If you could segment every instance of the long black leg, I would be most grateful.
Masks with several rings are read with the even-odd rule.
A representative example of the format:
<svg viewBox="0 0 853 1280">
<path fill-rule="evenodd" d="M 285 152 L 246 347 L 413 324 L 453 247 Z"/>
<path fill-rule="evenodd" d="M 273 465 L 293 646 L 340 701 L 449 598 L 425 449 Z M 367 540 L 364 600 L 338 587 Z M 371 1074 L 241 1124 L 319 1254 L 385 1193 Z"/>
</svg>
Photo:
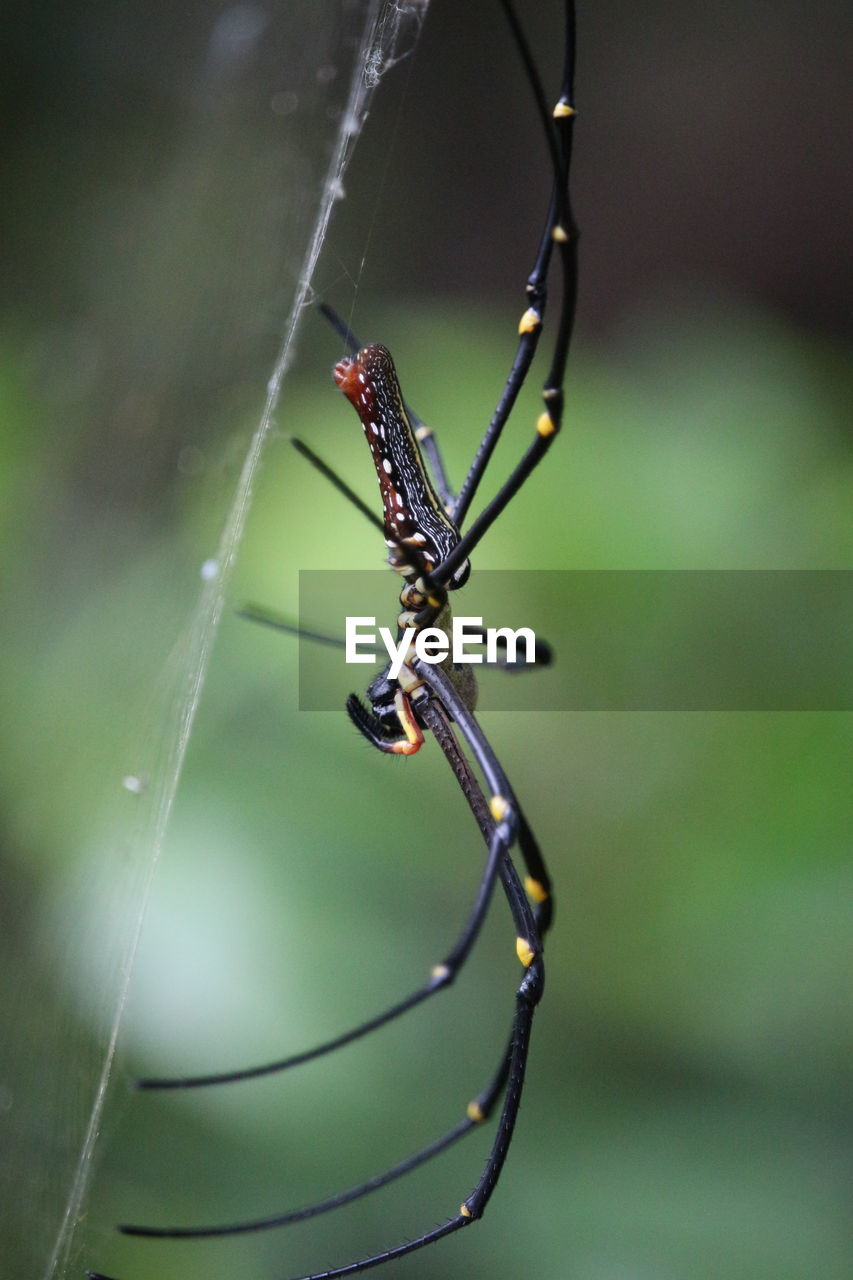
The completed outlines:
<svg viewBox="0 0 853 1280">
<path fill-rule="evenodd" d="M 356 354 L 362 344 L 338 312 L 325 301 L 320 301 L 319 306 L 320 312 L 345 343 L 349 356 Z"/>
<path fill-rule="evenodd" d="M 446 1149 L 474 1128 L 486 1122 L 511 1077 L 518 1031 L 514 1024 L 509 1044 L 504 1051 L 497 1071 L 488 1085 L 468 1106 L 465 1118 L 439 1138 L 384 1172 L 349 1190 L 302 1208 L 245 1222 L 197 1227 L 155 1227 L 126 1225 L 119 1228 L 124 1234 L 153 1238 L 188 1239 L 244 1234 L 280 1227 L 324 1214 L 382 1187 L 411 1171 Z M 512 831 L 504 822 L 501 836 L 482 792 L 456 742 L 444 711 L 436 702 L 423 709 L 436 738 L 453 769 L 490 849 L 490 856 L 501 858 L 500 872 L 511 906 L 522 899 L 521 890 L 508 857 Z M 508 792 L 508 785 L 501 772 L 492 774 L 492 782 L 499 782 L 503 792 Z M 520 826 L 527 827 L 522 818 Z"/>
<path fill-rule="evenodd" d="M 439 1138 L 384 1172 L 351 1189 L 305 1207 L 262 1218 L 238 1223 L 197 1227 L 173 1227 L 161 1228 L 123 1224 L 119 1229 L 123 1234 L 147 1238 L 190 1239 L 218 1237 L 253 1233 L 282 1227 L 322 1215 L 352 1202 L 387 1185 L 441 1153 L 481 1123 L 480 1119 L 466 1115 L 464 1119 Z M 509 1066 L 508 1058 L 501 1070 L 501 1089 L 506 1082 Z M 478 1104 L 471 1103 L 472 1109 Z"/>
<path fill-rule="evenodd" d="M 384 523 L 377 517 L 375 513 L 328 464 L 323 461 L 311 448 L 298 438 L 291 437 L 290 442 L 296 450 L 348 500 L 385 538 L 385 530 Z"/>
<path fill-rule="evenodd" d="M 466 1117 L 440 1138 L 385 1172 L 352 1189 L 304 1208 L 248 1222 L 211 1227 L 189 1228 L 151 1228 L 126 1225 L 119 1228 L 124 1234 L 150 1238 L 189 1239 L 244 1234 L 287 1225 L 318 1216 L 338 1208 L 388 1184 L 431 1159 L 487 1120 L 497 1100 L 505 1090 L 516 1054 L 517 1031 L 514 1021 L 510 1044 L 497 1073 L 487 1089 L 469 1104 Z M 362 1271 L 425 1246 L 470 1223 L 475 1217 L 473 1212 L 460 1212 L 453 1220 L 411 1242 L 348 1266 L 303 1279 L 321 1280 Z M 113 1280 L 102 1273 L 88 1271 L 89 1280 Z M 485 1205 L 483 1201 L 476 1216 L 481 1215 Z"/>
<path fill-rule="evenodd" d="M 441 704 L 425 700 L 420 710 L 461 782 L 464 777 L 463 791 L 480 825 L 501 835 L 501 877 L 519 939 L 527 942 L 526 950 L 516 946 L 526 970 L 516 996 L 516 1007 L 508 1051 L 491 1087 L 493 1102 L 506 1085 L 498 1128 L 484 1170 L 470 1195 L 461 1204 L 458 1214 L 437 1228 L 399 1246 L 346 1265 L 304 1277 L 299 1280 L 329 1280 L 360 1273 L 423 1248 L 475 1221 L 483 1214 L 496 1185 L 510 1145 L 521 1100 L 533 1014 L 542 992 L 544 975 L 538 926 L 510 857 L 516 807 L 507 779 L 476 722 L 463 706 L 452 705 L 452 713 L 467 744 L 485 776 L 491 793 L 488 809 L 481 792 L 455 742 Z M 443 673 L 432 667 L 428 687 L 439 694 L 444 705 L 457 703 L 455 692 Z"/>
<path fill-rule="evenodd" d="M 509 0 L 502 0 L 524 63 L 544 125 L 554 170 L 554 186 L 545 227 L 527 286 L 529 306 L 519 325 L 519 342 L 507 382 L 496 409 L 453 510 L 453 518 L 459 527 L 464 521 L 483 474 L 525 380 L 537 348 L 547 297 L 547 277 L 554 245 L 559 245 L 563 279 L 562 308 L 551 366 L 542 392 L 546 410 L 539 418 L 536 437 L 503 487 L 461 538 L 460 543 L 428 577 L 428 583 L 445 583 L 465 560 L 547 452 L 561 426 L 563 407 L 563 382 L 574 317 L 577 291 L 577 229 L 569 206 L 568 183 L 574 113 L 573 96 L 575 33 L 574 4 L 567 2 L 563 85 L 551 120 L 544 105 L 544 95 L 527 43 Z"/>
<path fill-rule="evenodd" d="M 575 25 L 574 4 L 567 0 L 565 11 L 565 29 L 563 79 L 560 96 L 553 112 L 549 112 L 543 87 L 525 36 L 510 0 L 501 0 L 532 91 L 551 159 L 553 175 L 553 189 L 548 214 L 534 264 L 526 288 L 530 305 L 519 326 L 519 343 L 507 382 L 494 415 L 460 492 L 455 511 L 457 526 L 462 524 L 486 466 L 528 372 L 539 339 L 547 296 L 547 276 L 554 244 L 576 247 L 577 231 L 571 212 L 568 191 L 568 178 L 571 156 L 572 124 L 574 116 L 573 91 L 575 52 Z M 576 276 L 576 256 L 572 273 L 572 258 L 563 251 L 564 279 L 563 315 L 574 312 Z M 546 403 L 553 378 L 549 376 L 545 389 Z"/>
<path fill-rule="evenodd" d="M 553 901 L 550 878 L 538 843 L 516 798 L 511 795 L 508 781 L 476 719 L 441 667 L 418 662 L 418 673 L 440 703 L 440 708 L 450 714 L 462 731 L 468 745 L 485 775 L 494 794 L 507 794 L 516 818 L 516 840 L 527 871 L 524 887 L 535 905 L 534 913 L 537 933 L 541 939 L 550 927 L 553 917 Z M 452 737 L 446 721 L 434 703 L 426 702 L 419 706 L 419 712 L 446 755 L 486 839 L 490 820 L 494 820 L 492 812 L 485 809 L 481 791 L 461 752 L 452 753 L 446 738 Z"/>
<path fill-rule="evenodd" d="M 122 1224 L 118 1229 L 124 1234 L 148 1238 L 188 1239 L 238 1235 L 279 1228 L 322 1215 L 350 1203 L 387 1185 L 424 1164 L 488 1121 L 498 1100 L 505 1090 L 511 1066 L 512 1035 L 496 1073 L 485 1089 L 468 1104 L 465 1117 L 444 1134 L 387 1170 L 350 1189 L 304 1207 L 244 1222 L 198 1227 L 154 1227 Z"/>
<path fill-rule="evenodd" d="M 484 1213 L 499 1178 L 511 1141 L 519 1109 L 529 1048 L 531 1024 L 536 1005 L 540 999 L 544 980 L 541 952 L 534 918 L 510 858 L 507 845 L 503 862 L 502 878 L 518 936 L 538 946 L 525 961 L 527 969 L 517 992 L 509 1058 L 507 1084 L 497 1131 L 486 1165 L 472 1192 L 460 1205 L 459 1213 L 441 1226 L 411 1241 L 348 1265 L 303 1277 L 298 1280 L 331 1280 L 365 1271 L 425 1247 L 475 1221 Z M 489 778 L 489 771 L 484 766 L 473 743 L 463 729 L 463 735 Z M 493 755 L 488 766 L 497 765 Z"/>
<path fill-rule="evenodd" d="M 210 1075 L 169 1078 L 141 1078 L 135 1084 L 141 1090 L 159 1090 L 202 1087 L 251 1079 L 285 1070 L 323 1056 L 357 1040 L 401 1016 L 425 1000 L 452 984 L 478 935 L 488 908 L 496 879 L 501 873 L 504 832 L 497 826 L 489 838 L 489 854 L 473 906 L 455 945 L 440 963 L 434 966 L 426 983 L 404 999 L 339 1036 L 309 1050 L 259 1066 Z"/>
<path fill-rule="evenodd" d="M 493 797 L 491 804 L 495 806 L 495 797 L 503 797 L 513 814 L 514 832 L 527 872 L 525 888 L 536 906 L 536 931 L 540 937 L 546 932 L 552 920 L 553 908 L 550 879 L 541 852 L 522 810 L 512 793 L 507 779 L 479 724 L 461 696 L 440 666 L 416 662 L 416 668 L 419 675 L 444 710 L 452 716 L 484 775 Z M 465 777 L 448 753 L 441 725 L 437 720 L 435 704 L 425 702 L 417 707 L 426 725 L 431 729 L 455 770 L 459 783 L 483 830 L 484 820 L 476 798 L 476 785 L 468 770 Z M 498 815 L 492 806 L 491 817 L 497 821 Z"/>
<path fill-rule="evenodd" d="M 510 907 L 519 942 L 526 942 L 526 950 L 517 944 L 519 956 L 525 965 L 525 974 L 518 989 L 506 1073 L 506 1087 L 497 1132 L 483 1172 L 469 1196 L 463 1201 L 457 1214 L 439 1227 L 403 1244 L 349 1264 L 304 1277 L 298 1280 L 331 1280 L 363 1272 L 423 1248 L 477 1220 L 484 1213 L 498 1180 L 511 1142 L 521 1100 L 533 1014 L 541 995 L 544 979 L 541 945 L 534 916 L 509 855 L 514 824 L 514 804 L 505 775 L 473 718 L 466 711 L 458 719 L 460 731 L 483 772 L 492 793 L 488 808 L 493 815 L 499 814 L 494 830 L 502 835 L 501 878 Z M 446 745 L 450 740 L 439 725 L 448 726 L 438 705 L 425 702 L 420 708 L 426 723 L 433 729 L 455 772 L 460 776 L 456 761 Z M 437 678 L 430 678 L 428 687 L 453 704 L 457 699 L 449 691 L 452 687 L 441 672 Z M 478 789 L 472 778 L 473 788 L 465 793 L 479 821 L 486 820 L 484 806 L 473 799 Z M 430 677 L 435 677 L 438 668 L 430 670 Z"/>
<path fill-rule="evenodd" d="M 345 648 L 345 641 L 339 637 L 301 627 L 266 607 L 252 603 L 247 603 L 235 611 L 236 616 L 294 636 L 300 639 L 307 639 L 319 644 L 340 649 Z"/>
<path fill-rule="evenodd" d="M 482 1216 L 500 1175 L 512 1137 L 521 1099 L 533 1015 L 544 986 L 542 943 L 536 916 L 531 908 L 510 856 L 511 839 L 506 844 L 501 877 L 517 932 L 516 948 L 518 956 L 525 967 L 525 973 L 516 995 L 516 1008 L 511 1039 L 508 1081 L 497 1132 L 486 1166 L 473 1191 L 461 1206 L 461 1214 L 470 1221 Z M 518 807 L 505 774 L 478 724 L 440 667 L 417 663 L 417 671 L 445 710 L 452 714 L 457 726 L 483 773 L 491 793 L 489 808 L 498 830 L 508 826 L 511 831 L 518 829 Z M 530 859 L 527 886 L 539 908 L 550 901 L 550 884 L 535 840 L 523 855 Z M 426 722 L 435 734 L 434 705 L 421 710 Z M 527 839 L 532 842 L 532 833 L 525 823 Z M 435 733 L 444 750 L 443 735 Z M 549 910 L 545 917 L 546 924 L 550 922 Z"/>
<path fill-rule="evenodd" d="M 362 1197 L 419 1167 L 488 1119 L 499 1096 L 504 1095 L 499 1124 L 485 1170 L 453 1219 L 413 1240 L 346 1266 L 305 1277 L 301 1280 L 329 1280 L 367 1270 L 431 1244 L 482 1216 L 499 1177 L 509 1147 L 521 1098 L 533 1014 L 543 983 L 539 909 L 532 911 L 509 854 L 517 832 L 528 869 L 538 877 L 535 901 L 540 905 L 548 881 L 535 840 L 518 807 L 503 770 L 478 725 L 442 671 L 421 665 L 420 671 L 432 695 L 421 695 L 420 712 L 452 767 L 490 850 L 477 904 L 485 913 L 496 874 L 500 877 L 517 931 L 517 952 L 526 970 L 518 990 L 510 1040 L 491 1083 L 468 1106 L 466 1117 L 446 1133 L 390 1169 L 346 1191 L 309 1206 L 251 1221 L 206 1227 L 151 1227 L 130 1225 L 120 1228 L 125 1234 L 159 1238 L 186 1239 L 242 1234 L 286 1225 L 326 1213 Z M 488 805 L 447 720 L 450 713 L 486 779 L 491 794 Z M 464 933 L 451 956 L 460 967 L 476 936 L 477 929 Z M 89 1272 L 91 1280 L 110 1280 L 99 1273 Z"/>
</svg>

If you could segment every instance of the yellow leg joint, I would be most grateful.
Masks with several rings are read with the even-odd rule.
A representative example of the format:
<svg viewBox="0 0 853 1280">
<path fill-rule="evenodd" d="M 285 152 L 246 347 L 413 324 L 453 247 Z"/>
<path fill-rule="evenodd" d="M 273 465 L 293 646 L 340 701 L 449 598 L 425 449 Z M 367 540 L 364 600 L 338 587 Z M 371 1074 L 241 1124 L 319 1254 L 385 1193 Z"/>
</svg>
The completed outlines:
<svg viewBox="0 0 853 1280">
<path fill-rule="evenodd" d="M 476 1100 L 469 1103 L 467 1109 L 467 1115 L 470 1120 L 478 1124 L 483 1123 L 485 1119 L 484 1111 Z"/>
<path fill-rule="evenodd" d="M 568 233 L 566 231 L 561 225 L 557 224 L 552 228 L 551 235 L 552 239 L 557 243 L 567 243 L 569 239 Z"/>
<path fill-rule="evenodd" d="M 502 795 L 495 795 L 491 798 L 489 806 L 492 816 L 495 822 L 500 822 L 505 817 L 509 807 L 507 800 Z"/>
<path fill-rule="evenodd" d="M 449 967 L 445 964 L 439 964 L 431 967 L 431 977 L 435 980 L 441 980 L 447 978 L 450 973 Z"/>
<path fill-rule="evenodd" d="M 531 876 L 527 876 L 524 882 L 524 886 L 527 893 L 536 903 L 542 903 L 546 901 L 549 896 L 548 892 L 542 884 Z"/>
<path fill-rule="evenodd" d="M 516 941 L 516 949 L 519 960 L 525 968 L 531 964 L 535 956 L 534 950 L 532 949 L 528 940 L 522 937 L 518 937 Z"/>
<path fill-rule="evenodd" d="M 518 326 L 518 331 L 520 335 L 530 333 L 536 330 L 541 324 L 541 315 L 533 308 L 528 308 L 522 316 Z"/>
<path fill-rule="evenodd" d="M 538 434 L 542 437 L 546 438 L 552 436 L 556 431 L 556 425 L 547 410 L 541 414 L 537 419 L 536 428 Z"/>
<path fill-rule="evenodd" d="M 470 1210 L 464 1202 L 460 1207 L 459 1211 L 461 1215 L 467 1218 L 472 1218 L 472 1214 Z"/>
<path fill-rule="evenodd" d="M 576 116 L 576 110 L 564 99 L 560 99 L 553 109 L 553 118 L 558 119 L 570 118 Z"/>
<path fill-rule="evenodd" d="M 431 428 L 425 425 L 421 425 L 416 429 L 415 434 L 417 440 L 422 441 L 429 438 L 434 434 Z"/>
</svg>

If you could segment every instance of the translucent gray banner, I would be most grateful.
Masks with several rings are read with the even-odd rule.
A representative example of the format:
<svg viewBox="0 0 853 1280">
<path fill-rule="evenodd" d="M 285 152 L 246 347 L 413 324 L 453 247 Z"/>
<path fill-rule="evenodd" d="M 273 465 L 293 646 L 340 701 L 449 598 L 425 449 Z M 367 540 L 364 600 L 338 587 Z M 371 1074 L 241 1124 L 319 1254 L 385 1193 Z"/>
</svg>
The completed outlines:
<svg viewBox="0 0 853 1280">
<path fill-rule="evenodd" d="M 853 572 L 819 571 L 476 571 L 464 589 L 450 597 L 454 617 L 482 618 L 484 627 L 530 628 L 552 649 L 552 664 L 509 670 L 475 664 L 481 710 L 697 710 L 845 710 L 853 705 L 851 642 L 853 618 Z M 387 569 L 361 572 L 301 571 L 299 628 L 337 640 L 340 646 L 300 637 L 299 708 L 306 710 L 340 710 L 351 691 L 363 696 L 368 682 L 390 659 L 377 633 L 374 663 L 346 664 L 343 646 L 347 617 L 375 619 L 375 628 L 362 623 L 362 633 L 385 627 L 395 636 L 400 582 Z"/>
</svg>

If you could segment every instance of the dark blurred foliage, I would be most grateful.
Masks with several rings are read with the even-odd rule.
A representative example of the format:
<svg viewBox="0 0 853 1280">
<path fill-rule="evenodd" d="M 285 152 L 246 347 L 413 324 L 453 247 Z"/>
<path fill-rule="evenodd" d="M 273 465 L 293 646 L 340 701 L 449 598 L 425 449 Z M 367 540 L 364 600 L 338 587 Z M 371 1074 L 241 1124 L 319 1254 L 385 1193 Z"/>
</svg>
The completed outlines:
<svg viewBox="0 0 853 1280">
<path fill-rule="evenodd" d="M 189 666 L 200 565 L 214 553 L 283 334 L 348 87 L 361 5 L 307 0 L 277 5 L 11 3 L 4 8 L 0 355 L 0 501 L 4 742 L 0 755 L 0 1254 L 15 1277 L 43 1276 L 69 1193 L 142 900 L 181 680 Z M 340 714 L 296 711 L 296 646 L 233 617 L 244 599 L 295 612 L 299 568 L 377 568 L 383 555 L 371 529 L 293 457 L 285 436 L 303 435 L 372 501 L 374 484 L 359 433 L 328 378 L 340 344 L 311 308 L 263 462 L 151 902 L 69 1276 L 97 1266 L 129 1280 L 288 1276 L 342 1262 L 421 1231 L 454 1211 L 481 1169 L 487 1134 L 385 1193 L 290 1233 L 174 1247 L 119 1240 L 116 1220 L 217 1221 L 292 1208 L 370 1175 L 451 1125 L 492 1070 L 518 978 L 502 904 L 457 990 L 379 1037 L 285 1079 L 180 1098 L 139 1098 L 125 1087 L 132 1073 L 226 1069 L 303 1048 L 402 995 L 448 947 L 482 859 L 473 827 L 435 750 L 397 763 L 367 751 Z M 850 1273 L 847 1079 L 851 1034 L 846 918 L 850 895 L 849 714 L 644 712 L 483 716 L 556 874 L 559 910 L 516 1144 L 484 1224 L 384 1272 L 390 1277 L 535 1275 L 556 1280 L 839 1280 Z M 850 566 L 849 166 L 848 5 L 580 4 L 575 204 L 583 234 L 581 293 L 564 437 L 478 553 L 475 567 L 526 569 L 841 569 Z M 314 282 L 364 337 L 392 345 L 411 401 L 441 431 L 453 477 L 463 474 L 504 378 L 548 192 L 547 157 L 498 5 L 433 0 L 417 50 L 387 71 L 356 152 Z M 690 628 L 650 606 L 623 675 L 677 662 L 673 642 Z M 558 3 L 519 6 L 549 85 L 559 72 Z M 533 388 L 495 458 L 495 482 L 513 464 L 538 409 Z M 548 610 L 545 573 L 500 609 Z M 582 621 L 566 614 L 550 635 L 559 656 Z M 794 645 L 812 622 L 792 616 L 779 643 Z M 121 790 L 124 775 L 150 778 L 147 794 Z"/>
</svg>

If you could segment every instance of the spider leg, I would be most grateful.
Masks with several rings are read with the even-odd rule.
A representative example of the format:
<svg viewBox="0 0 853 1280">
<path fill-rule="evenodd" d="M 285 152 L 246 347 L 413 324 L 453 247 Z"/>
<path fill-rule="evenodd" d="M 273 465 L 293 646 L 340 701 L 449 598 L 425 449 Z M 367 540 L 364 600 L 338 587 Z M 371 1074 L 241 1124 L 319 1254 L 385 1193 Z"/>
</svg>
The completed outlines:
<svg viewBox="0 0 853 1280">
<path fill-rule="evenodd" d="M 289 621 L 274 611 L 253 603 L 248 603 L 235 610 L 236 616 L 294 636 L 300 639 L 307 639 L 320 644 L 340 649 L 345 648 L 345 641 L 339 637 L 307 629 Z"/>
<path fill-rule="evenodd" d="M 520 1105 L 529 1048 L 532 1019 L 544 985 L 542 946 L 536 920 L 509 854 L 515 829 L 515 805 L 508 782 L 484 735 L 440 668 L 431 668 L 428 678 L 424 663 L 417 666 L 427 686 L 441 703 L 423 697 L 419 710 L 439 741 L 458 778 L 467 771 L 473 785 L 464 792 L 479 823 L 490 810 L 501 853 L 500 875 L 517 932 L 517 953 L 526 970 L 517 991 L 509 1049 L 495 1082 L 504 1092 L 498 1128 L 482 1174 L 455 1216 L 442 1225 L 400 1245 L 343 1266 L 298 1278 L 302 1280 L 331 1280 L 360 1273 L 419 1250 L 477 1220 L 484 1213 L 499 1178 L 511 1142 Z M 444 713 L 450 711 L 484 774 L 492 794 L 486 811 L 483 797 L 455 743 Z"/>
<path fill-rule="evenodd" d="M 365 1271 L 434 1243 L 482 1216 L 499 1177 L 511 1140 L 521 1098 L 533 1013 L 542 991 L 541 931 L 551 919 L 540 916 L 543 902 L 550 902 L 548 880 L 535 839 L 514 798 L 502 769 L 480 728 L 443 672 L 418 665 L 430 694 L 420 696 L 419 712 L 435 735 L 458 780 L 489 847 L 489 857 L 475 908 L 459 941 L 445 963 L 458 969 L 472 946 L 487 909 L 495 879 L 500 877 L 518 934 L 517 953 L 526 970 L 516 996 L 516 1007 L 510 1038 L 491 1082 L 467 1107 L 466 1116 L 450 1130 L 389 1169 L 348 1190 L 302 1208 L 245 1222 L 199 1227 L 154 1227 L 126 1225 L 119 1228 L 124 1234 L 153 1238 L 188 1239 L 243 1234 L 287 1225 L 327 1213 L 384 1186 L 432 1159 L 489 1118 L 499 1097 L 504 1096 L 498 1129 L 483 1173 L 453 1219 L 411 1241 L 350 1264 L 306 1277 L 300 1280 L 328 1280 Z M 516 836 L 528 869 L 538 875 L 535 911 L 530 906 L 509 854 Z M 488 804 L 457 742 L 447 716 L 451 714 L 487 781 L 492 796 Z M 110 1280 L 99 1273 L 89 1272 L 90 1280 Z M 445 977 L 438 965 L 433 977 Z M 525 888 L 531 893 L 529 875 Z"/>
<path fill-rule="evenodd" d="M 485 835 L 488 819 L 484 812 L 482 794 L 465 760 L 457 750 L 454 756 L 447 740 L 449 732 L 444 712 L 451 715 L 483 773 L 493 796 L 488 807 L 491 818 L 498 822 L 504 806 L 511 814 L 518 845 L 527 872 L 524 887 L 533 903 L 536 932 L 540 939 L 550 926 L 553 914 L 550 877 L 536 839 L 501 767 L 479 724 L 456 688 L 440 666 L 415 661 L 415 668 L 424 685 L 440 703 L 424 698 L 418 704 L 419 713 L 436 738 L 454 770 L 464 794 Z"/>
<path fill-rule="evenodd" d="M 479 1127 L 488 1120 L 497 1100 L 504 1092 L 512 1065 L 515 1027 L 498 1070 L 491 1082 L 468 1106 L 465 1118 L 439 1138 L 384 1172 L 344 1192 L 299 1209 L 251 1221 L 207 1227 L 180 1227 L 158 1228 L 122 1224 L 119 1229 L 123 1234 L 146 1238 L 171 1239 L 193 1239 L 245 1234 L 285 1226 L 330 1212 L 387 1185 L 441 1153 L 473 1129 Z M 453 1220 L 415 1241 L 335 1271 L 320 1273 L 326 1278 L 364 1270 L 429 1244 L 470 1223 L 474 1217 L 461 1212 Z M 102 1273 L 87 1271 L 88 1280 L 114 1280 Z"/>
<path fill-rule="evenodd" d="M 123 1225 L 118 1229 L 124 1234 L 149 1238 L 189 1239 L 244 1234 L 281 1227 L 327 1213 L 386 1185 L 427 1162 L 471 1131 L 486 1122 L 506 1089 L 513 1065 L 513 1047 L 517 1032 L 514 1026 L 509 1042 L 504 1049 L 498 1068 L 488 1085 L 468 1104 L 465 1117 L 441 1136 L 385 1171 L 348 1190 L 301 1208 L 242 1222 L 198 1227 L 158 1227 Z M 460 750 L 443 708 L 433 702 L 427 713 L 443 751 L 454 770 L 490 851 L 489 865 L 483 879 L 493 885 L 496 873 L 500 875 L 511 902 L 524 899 L 517 878 L 508 880 L 507 853 L 515 828 L 505 823 L 498 829 L 477 781 Z M 459 968 L 475 938 L 463 936 L 448 959 Z M 522 817 L 518 826 L 519 836 L 526 829 L 529 839 L 534 840 Z M 483 914 L 488 907 L 490 890 L 484 887 Z M 463 1214 L 459 1226 L 465 1225 L 467 1217 Z"/>
<path fill-rule="evenodd" d="M 401 562 L 406 562 L 409 557 L 404 547 L 396 541 L 392 533 L 340 475 L 305 443 L 296 437 L 291 437 L 290 442 L 296 450 L 376 528 L 381 532 L 387 545 Z"/>
<path fill-rule="evenodd" d="M 118 1229 L 122 1234 L 139 1237 L 163 1239 L 196 1239 L 248 1234 L 282 1227 L 322 1215 L 350 1203 L 392 1182 L 423 1164 L 449 1147 L 482 1122 L 467 1115 L 464 1119 L 442 1136 L 384 1172 L 350 1189 L 302 1208 L 243 1222 L 211 1226 L 189 1227 L 153 1227 L 121 1224 Z"/>
<path fill-rule="evenodd" d="M 499 1097 L 503 1094 L 509 1074 L 512 1043 L 511 1039 L 504 1052 L 498 1070 L 485 1089 L 467 1105 L 465 1117 L 441 1136 L 383 1172 L 351 1188 L 310 1205 L 253 1220 L 212 1226 L 188 1227 L 153 1227 L 123 1224 L 118 1228 L 123 1234 L 148 1238 L 188 1239 L 248 1234 L 289 1225 L 328 1213 L 387 1185 L 424 1164 L 448 1148 L 473 1129 L 482 1126 L 489 1118 Z"/>
<path fill-rule="evenodd" d="M 347 698 L 346 710 L 356 728 L 377 749 L 386 753 L 409 755 L 416 753 L 424 743 L 423 733 L 413 712 L 409 698 L 402 690 L 398 690 L 394 699 L 397 720 L 403 728 L 403 736 L 390 732 L 379 717 L 372 713 L 354 693 Z"/>
<path fill-rule="evenodd" d="M 363 345 L 355 335 L 347 323 L 342 317 L 331 305 L 324 301 L 319 301 L 319 309 L 321 313 L 345 344 L 349 355 L 355 355 Z"/>
<path fill-rule="evenodd" d="M 516 952 L 526 971 L 517 992 L 510 1047 L 508 1078 L 498 1129 L 485 1169 L 470 1196 L 461 1204 L 460 1213 L 469 1221 L 481 1217 L 496 1185 L 511 1142 L 521 1098 L 533 1015 L 545 985 L 540 921 L 546 929 L 551 919 L 550 881 L 539 850 L 528 824 L 519 817 L 519 808 L 502 767 L 474 717 L 441 667 L 418 662 L 415 669 L 441 704 L 431 702 L 419 709 L 427 725 L 432 729 L 451 764 L 455 767 L 439 725 L 445 712 L 450 713 L 484 775 L 491 794 L 488 807 L 499 831 L 507 831 L 500 875 L 517 933 Z M 513 835 L 524 830 L 524 841 L 520 846 L 529 874 L 523 888 L 510 856 Z M 476 815 L 476 799 L 463 786 L 470 804 Z M 535 910 L 530 906 L 525 888 L 535 903 Z"/>
<path fill-rule="evenodd" d="M 256 1078 L 286 1070 L 334 1052 L 395 1020 L 454 981 L 478 935 L 488 908 L 496 876 L 501 875 L 500 841 L 488 810 L 470 771 L 464 774 L 448 753 L 447 739 L 449 728 L 428 699 L 422 699 L 421 712 L 457 773 L 457 777 L 488 844 L 490 852 L 474 903 L 456 944 L 440 963 L 433 967 L 428 981 L 407 997 L 341 1035 L 305 1051 L 260 1066 L 207 1075 L 174 1077 L 143 1077 L 136 1081 L 136 1088 L 146 1091 L 204 1087 Z M 508 790 L 508 784 L 475 720 L 450 682 L 438 668 L 417 664 L 425 685 L 436 693 L 461 727 L 496 797 L 500 798 L 502 785 Z M 519 846 L 528 869 L 528 891 L 544 896 L 538 901 L 543 913 L 547 902 L 550 920 L 549 882 L 538 847 L 520 808 L 513 802 L 512 822 L 518 824 Z M 370 715 L 354 696 L 352 700 L 367 719 Z M 465 761 L 457 751 L 456 759 Z"/>
<path fill-rule="evenodd" d="M 473 904 L 455 945 L 440 962 L 432 967 L 428 980 L 414 992 L 382 1012 L 340 1035 L 313 1048 L 267 1064 L 212 1075 L 166 1078 L 142 1078 L 136 1081 L 136 1087 L 144 1091 L 202 1087 L 251 1079 L 289 1069 L 337 1050 L 386 1025 L 453 983 L 478 936 L 489 905 L 496 880 L 503 877 L 503 856 L 507 835 L 507 823 L 490 823 L 487 838 L 489 853 Z"/>
<path fill-rule="evenodd" d="M 569 202 L 568 181 L 572 146 L 575 31 L 574 4 L 567 0 L 562 91 L 552 114 L 548 112 L 542 87 L 533 59 L 510 0 L 501 0 L 521 56 L 543 125 L 553 167 L 554 184 L 545 225 L 527 287 L 529 305 L 519 324 L 519 341 L 507 381 L 492 418 L 461 489 L 452 514 L 458 528 L 463 523 L 490 458 L 526 378 L 539 341 L 547 297 L 547 278 L 554 246 L 559 248 L 563 280 L 561 313 L 551 365 L 542 391 L 545 409 L 537 421 L 535 438 L 503 487 L 463 535 L 457 547 L 426 578 L 427 585 L 447 581 L 468 556 L 545 455 L 560 429 L 563 409 L 563 383 L 576 306 L 578 233 Z"/>
<path fill-rule="evenodd" d="M 299 454 L 303 457 L 322 475 L 357 509 L 365 516 L 374 527 L 378 529 L 384 538 L 385 534 L 384 523 L 377 517 L 375 513 L 330 466 L 326 463 L 307 445 L 301 440 L 295 437 L 291 437 L 290 442 Z"/>
<path fill-rule="evenodd" d="M 428 462 L 437 491 L 448 513 L 452 512 L 456 501 L 456 497 L 450 485 L 448 476 L 434 431 L 409 409 L 409 416 L 413 426 L 416 438 Z"/>
</svg>

